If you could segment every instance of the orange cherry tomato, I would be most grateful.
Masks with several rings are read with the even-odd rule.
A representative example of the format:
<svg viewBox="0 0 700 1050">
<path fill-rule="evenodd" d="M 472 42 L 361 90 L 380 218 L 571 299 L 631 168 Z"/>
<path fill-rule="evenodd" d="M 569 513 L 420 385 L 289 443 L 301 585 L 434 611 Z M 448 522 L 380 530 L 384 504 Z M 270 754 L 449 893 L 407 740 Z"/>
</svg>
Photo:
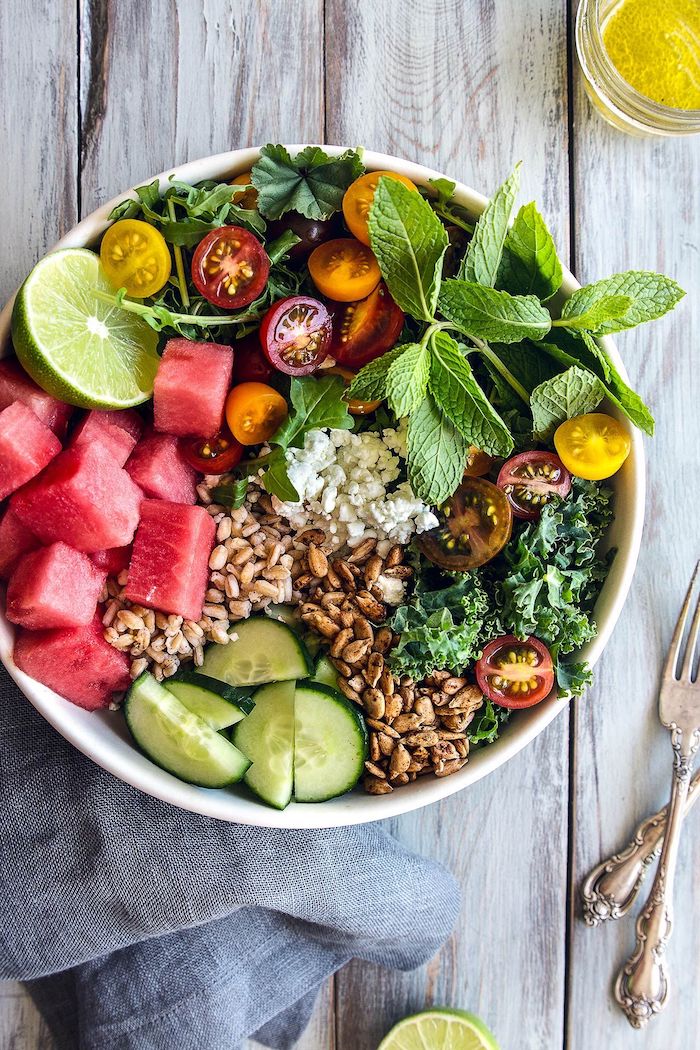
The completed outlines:
<svg viewBox="0 0 700 1050">
<path fill-rule="evenodd" d="M 233 203 L 242 208 L 248 210 L 253 210 L 257 207 L 258 191 L 251 185 L 252 171 L 247 171 L 235 177 L 230 184 L 234 186 L 243 185 L 249 187 L 245 190 L 240 192 L 234 192 L 231 199 Z"/>
<path fill-rule="evenodd" d="M 272 437 L 288 415 L 288 407 L 285 398 L 273 388 L 265 384 L 257 382 L 245 382 L 233 388 L 227 397 L 225 409 L 227 424 L 237 441 L 246 446 L 260 444 Z"/>
<path fill-rule="evenodd" d="M 464 477 L 482 477 L 488 473 L 494 461 L 492 457 L 471 444 L 469 447 L 467 461 L 464 473 Z"/>
<path fill-rule="evenodd" d="M 409 178 L 391 171 L 382 170 L 367 173 L 355 180 L 350 186 L 343 197 L 342 208 L 346 224 L 355 237 L 365 245 L 370 246 L 370 239 L 368 227 L 369 212 L 380 177 L 386 177 L 400 182 L 410 189 L 417 192 L 417 187 Z"/>
<path fill-rule="evenodd" d="M 375 411 L 382 402 L 380 400 L 365 402 L 345 397 L 348 407 L 348 411 L 353 415 L 366 415 Z M 333 375 L 340 376 L 348 387 L 355 377 L 355 373 L 345 368 L 336 365 L 330 368 L 322 370 L 321 375 Z"/>
<path fill-rule="evenodd" d="M 379 266 L 371 250 L 359 241 L 352 238 L 338 238 L 326 242 L 318 246 L 309 256 L 308 267 L 313 282 L 322 294 L 333 300 L 343 302 L 351 302 L 366 298 L 379 283 L 381 276 Z"/>
</svg>

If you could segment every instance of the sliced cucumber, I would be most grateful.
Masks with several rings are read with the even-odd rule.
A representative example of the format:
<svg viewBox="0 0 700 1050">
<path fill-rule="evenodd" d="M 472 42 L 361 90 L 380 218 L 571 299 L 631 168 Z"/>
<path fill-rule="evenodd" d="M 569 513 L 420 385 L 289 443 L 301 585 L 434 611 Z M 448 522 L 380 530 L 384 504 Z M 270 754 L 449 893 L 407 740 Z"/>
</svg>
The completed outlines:
<svg viewBox="0 0 700 1050">
<path fill-rule="evenodd" d="M 211 728 L 217 731 L 233 725 L 241 720 L 252 710 L 253 704 L 250 698 L 251 690 L 232 687 L 215 679 L 190 671 L 179 673 L 177 678 L 168 679 L 164 684 L 168 690 L 174 694 L 187 709 L 207 723 Z"/>
<path fill-rule="evenodd" d="M 236 636 L 226 646 L 212 645 L 207 649 L 202 667 L 202 673 L 234 686 L 246 686 L 293 680 L 306 677 L 313 670 L 305 645 L 290 628 L 281 622 L 263 615 L 239 622 L 231 629 L 231 634 Z"/>
<path fill-rule="evenodd" d="M 295 694 L 294 765 L 294 795 L 298 802 L 321 802 L 345 793 L 355 785 L 362 774 L 367 754 L 367 733 L 364 721 L 356 708 L 338 692 L 322 684 L 308 681 L 298 683 Z"/>
<path fill-rule="evenodd" d="M 262 686 L 254 693 L 255 706 L 251 714 L 235 726 L 232 736 L 234 743 L 253 762 L 245 776 L 245 782 L 259 798 L 278 809 L 284 809 L 291 800 L 293 785 L 294 733 L 294 704 L 295 682 L 289 681 Z"/>
<path fill-rule="evenodd" d="M 132 685 L 126 697 L 124 708 L 127 725 L 140 749 L 158 765 L 182 780 L 205 787 L 218 788 L 239 781 L 250 765 L 249 760 L 232 744 L 184 706 L 175 695 L 156 681 L 148 672 L 144 672 Z"/>
<path fill-rule="evenodd" d="M 271 618 L 280 621 L 285 624 L 301 637 L 306 648 L 311 657 L 315 658 L 320 648 L 322 641 L 318 634 L 311 630 L 307 630 L 300 617 L 298 607 L 286 604 L 275 604 L 266 607 L 265 614 Z"/>
<path fill-rule="evenodd" d="M 317 660 L 313 676 L 311 681 L 329 686 L 334 689 L 338 688 L 339 673 L 330 660 L 327 655 L 320 655 Z"/>
</svg>

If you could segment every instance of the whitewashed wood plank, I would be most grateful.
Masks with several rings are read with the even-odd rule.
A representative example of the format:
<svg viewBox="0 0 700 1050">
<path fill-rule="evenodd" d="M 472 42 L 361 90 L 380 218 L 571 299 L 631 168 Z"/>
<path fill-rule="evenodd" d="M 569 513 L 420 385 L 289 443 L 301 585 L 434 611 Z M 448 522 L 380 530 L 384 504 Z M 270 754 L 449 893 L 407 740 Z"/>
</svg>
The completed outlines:
<svg viewBox="0 0 700 1050">
<path fill-rule="evenodd" d="M 375 4 L 329 0 L 326 9 L 327 43 L 326 109 L 328 141 L 354 143 L 424 162 L 489 193 L 521 158 L 524 162 L 522 200 L 537 197 L 567 257 L 568 203 L 565 5 L 558 0 L 537 0 L 531 3 L 464 4 L 461 0 L 388 0 Z M 562 1041 L 566 908 L 568 757 L 568 727 L 565 715 L 509 765 L 454 799 L 394 822 L 393 827 L 402 840 L 445 863 L 463 884 L 464 906 L 456 934 L 435 961 L 416 974 L 400 975 L 359 963 L 340 974 L 336 983 L 339 1050 L 373 1050 L 390 1025 L 402 1015 L 439 1003 L 473 1009 L 492 1025 L 501 1046 L 529 1050 L 559 1047 Z M 400 884 L 396 886 L 396 907 L 403 907 Z"/>
</svg>

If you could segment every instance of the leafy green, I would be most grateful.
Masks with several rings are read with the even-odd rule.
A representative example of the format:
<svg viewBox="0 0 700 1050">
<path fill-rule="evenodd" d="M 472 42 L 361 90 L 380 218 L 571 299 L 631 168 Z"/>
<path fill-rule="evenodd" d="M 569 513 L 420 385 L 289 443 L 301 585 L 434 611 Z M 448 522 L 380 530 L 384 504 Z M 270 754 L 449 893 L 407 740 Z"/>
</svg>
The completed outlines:
<svg viewBox="0 0 700 1050">
<path fill-rule="evenodd" d="M 459 331 L 471 338 L 493 340 L 504 343 L 518 342 L 525 338 L 540 339 L 549 332 L 551 325 L 551 316 L 535 296 L 512 296 L 508 293 L 460 279 L 451 279 L 444 282 L 439 297 L 439 308 L 441 313 L 456 326 Z"/>
<path fill-rule="evenodd" d="M 403 353 L 411 344 L 400 344 L 367 364 L 357 374 L 347 390 L 348 396 L 354 399 L 367 401 L 382 400 L 387 396 L 387 378 L 390 367 Z"/>
<path fill-rule="evenodd" d="M 467 735 L 471 745 L 476 746 L 492 743 L 498 736 L 502 727 L 509 719 L 511 713 L 510 709 L 495 705 L 487 698 L 484 707 L 477 712 L 477 716 L 468 728 Z"/>
<path fill-rule="evenodd" d="M 292 378 L 290 388 L 290 397 L 292 411 L 272 438 L 269 443 L 284 448 L 303 447 L 306 433 L 311 430 L 328 428 L 352 430 L 353 421 L 347 409 L 347 405 L 343 398 L 344 386 L 342 378 L 338 376 L 327 376 L 320 378 L 305 376 L 300 378 Z"/>
<path fill-rule="evenodd" d="M 293 159 L 283 145 L 268 145 L 262 148 L 260 159 L 252 166 L 252 182 L 258 192 L 258 209 L 265 218 L 276 219 L 291 209 L 311 219 L 326 220 L 341 208 L 343 195 L 351 183 L 363 173 L 364 169 L 359 151 L 348 150 L 336 158 L 330 158 L 319 146 L 308 146 Z"/>
<path fill-rule="evenodd" d="M 386 393 L 391 411 L 399 418 L 410 415 L 422 401 L 427 390 L 430 367 L 429 352 L 425 344 L 410 344 L 404 348 L 404 352 L 392 361 L 386 375 Z"/>
<path fill-rule="evenodd" d="M 530 403 L 533 419 L 533 428 L 535 436 L 538 440 L 545 440 L 549 438 L 557 425 L 570 418 L 591 412 L 598 406 L 605 395 L 605 389 L 602 383 L 592 372 L 574 365 L 565 371 L 535 387 L 531 394 Z"/>
<path fill-rule="evenodd" d="M 629 310 L 633 302 L 631 296 L 619 295 L 611 295 L 602 297 L 593 302 L 585 309 L 579 313 L 569 311 L 560 319 L 553 322 L 554 327 L 559 326 L 572 330 L 582 330 L 591 333 L 598 332 L 604 324 L 621 319 Z"/>
<path fill-rule="evenodd" d="M 248 487 L 248 477 L 236 479 L 230 483 L 219 485 L 210 492 L 214 502 L 231 509 L 237 509 L 244 505 Z"/>
<path fill-rule="evenodd" d="M 468 452 L 468 444 L 454 424 L 436 402 L 429 392 L 409 419 L 407 445 L 407 468 L 409 481 L 415 494 L 428 504 L 440 504 L 454 492 L 462 478 L 466 464 Z"/>
<path fill-rule="evenodd" d="M 512 211 L 519 187 L 520 171 L 519 162 L 512 173 L 490 200 L 477 222 L 473 237 L 468 247 L 459 276 L 467 281 L 490 287 L 495 286 Z"/>
<path fill-rule="evenodd" d="M 593 305 L 608 297 L 626 296 L 632 300 L 628 308 L 621 316 L 608 319 L 598 327 L 597 334 L 604 335 L 628 329 L 646 321 L 658 318 L 673 309 L 685 294 L 674 280 L 659 274 L 641 271 L 627 271 L 596 282 L 577 290 L 565 304 L 562 313 L 562 320 L 578 316 L 590 310 Z"/>
<path fill-rule="evenodd" d="M 554 240 L 543 218 L 537 209 L 535 203 L 531 202 L 520 208 L 511 227 L 506 235 L 504 251 L 498 273 L 497 286 L 513 294 L 534 294 L 543 302 L 552 297 L 561 286 L 563 275 Z"/>
<path fill-rule="evenodd" d="M 453 198 L 456 185 L 453 181 L 445 178 L 428 179 L 428 184 L 437 195 L 437 199 L 426 190 L 420 192 L 426 195 L 431 207 L 445 222 L 458 228 L 468 235 L 474 231 L 474 223 L 467 209 L 455 202 Z"/>
</svg>

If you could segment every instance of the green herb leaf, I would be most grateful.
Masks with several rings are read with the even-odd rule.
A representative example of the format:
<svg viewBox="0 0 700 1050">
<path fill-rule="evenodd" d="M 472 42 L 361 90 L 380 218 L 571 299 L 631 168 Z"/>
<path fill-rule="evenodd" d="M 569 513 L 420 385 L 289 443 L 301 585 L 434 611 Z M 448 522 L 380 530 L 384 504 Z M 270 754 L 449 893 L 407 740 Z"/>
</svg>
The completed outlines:
<svg viewBox="0 0 700 1050">
<path fill-rule="evenodd" d="M 437 204 L 445 204 L 449 203 L 453 195 L 456 186 L 455 182 L 446 178 L 441 177 L 437 178 L 428 178 L 428 184 L 437 192 Z"/>
<path fill-rule="evenodd" d="M 291 230 L 286 230 L 275 240 L 266 245 L 266 250 L 272 265 L 277 263 L 288 254 L 292 247 L 301 242 L 301 238 Z"/>
<path fill-rule="evenodd" d="M 502 727 L 508 720 L 510 716 L 510 709 L 494 705 L 487 698 L 485 708 L 479 712 L 467 730 L 467 736 L 472 747 L 492 743 L 498 736 Z"/>
<path fill-rule="evenodd" d="M 297 503 L 300 499 L 299 493 L 289 479 L 286 458 L 282 449 L 275 449 L 271 455 L 269 464 L 263 477 L 263 484 L 267 492 L 285 502 Z"/>
<path fill-rule="evenodd" d="M 309 376 L 291 379 L 290 396 L 293 410 L 269 442 L 284 448 L 292 447 L 303 448 L 305 433 L 312 429 L 330 428 L 351 430 L 354 422 L 348 412 L 347 405 L 343 399 L 344 387 L 342 378 L 337 376 L 328 376 L 317 379 Z"/>
<path fill-rule="evenodd" d="M 550 437 L 556 426 L 567 419 L 594 411 L 605 396 L 605 389 L 601 381 L 591 372 L 586 369 L 575 366 L 537 386 L 532 392 L 530 402 L 532 412 L 534 435 L 539 440 L 545 440 Z"/>
<path fill-rule="evenodd" d="M 362 174 L 364 170 L 359 152 L 348 150 L 337 158 L 331 158 L 318 146 L 307 147 L 293 159 L 283 146 L 270 144 L 261 149 L 261 157 L 252 168 L 252 183 L 258 191 L 258 211 L 267 218 L 276 219 L 292 209 L 308 218 L 320 220 L 328 219 L 341 208 L 343 195 L 351 183 Z"/>
<path fill-rule="evenodd" d="M 462 279 L 482 285 L 493 287 L 496 282 L 512 211 L 519 187 L 520 171 L 519 162 L 512 173 L 492 197 L 478 221 L 459 274 Z"/>
<path fill-rule="evenodd" d="M 602 299 L 612 296 L 627 296 L 633 301 L 622 316 L 607 320 L 598 327 L 597 334 L 602 335 L 624 330 L 635 326 L 643 322 L 661 317 L 675 307 L 685 293 L 673 279 L 655 273 L 640 271 L 627 271 L 596 282 L 579 289 L 566 302 L 562 311 L 562 320 L 583 314 Z"/>
<path fill-rule="evenodd" d="M 218 486 L 212 490 L 211 494 L 214 502 L 231 509 L 239 509 L 245 502 L 248 486 L 248 476 L 243 478 L 237 479 L 230 483 Z"/>
<path fill-rule="evenodd" d="M 430 366 L 430 356 L 427 347 L 422 344 L 410 344 L 404 348 L 404 352 L 391 363 L 386 375 L 386 393 L 391 410 L 398 419 L 411 414 L 423 399 L 427 389 Z"/>
<path fill-rule="evenodd" d="M 525 338 L 538 339 L 546 335 L 551 326 L 551 317 L 535 296 L 512 296 L 507 293 L 459 279 L 451 279 L 444 282 L 439 296 L 439 308 L 442 314 L 464 334 L 470 337 L 507 343 L 518 342 Z"/>
<path fill-rule="evenodd" d="M 553 327 L 564 327 L 570 330 L 581 330 L 591 333 L 598 332 L 606 322 L 618 320 L 626 314 L 632 305 L 633 301 L 631 297 L 623 295 L 612 295 L 603 297 L 591 303 L 589 307 L 580 313 L 567 312 L 561 319 L 553 321 Z M 569 300 L 563 309 L 567 310 Z"/>
<path fill-rule="evenodd" d="M 429 393 L 408 420 L 407 461 L 408 477 L 414 493 L 428 504 L 439 504 L 449 497 L 457 488 L 463 476 L 468 454 L 468 445 L 462 435 Z"/>
<path fill-rule="evenodd" d="M 448 244 L 448 237 L 444 227 L 427 202 L 417 193 L 396 180 L 380 177 L 369 213 L 369 229 L 371 245 L 390 293 L 402 310 L 418 320 L 429 321 L 434 317 L 440 283 L 442 259 Z"/>
<path fill-rule="evenodd" d="M 561 285 L 563 277 L 562 268 L 552 236 L 543 218 L 537 209 L 535 203 L 531 202 L 520 208 L 505 240 L 505 248 L 498 273 L 497 286 L 513 294 L 533 294 L 545 302 L 554 295 Z"/>
<path fill-rule="evenodd" d="M 347 397 L 363 401 L 384 400 L 387 395 L 387 376 L 390 367 L 395 360 L 400 357 L 410 344 L 401 344 L 365 365 L 357 374 L 347 390 Z"/>
</svg>

